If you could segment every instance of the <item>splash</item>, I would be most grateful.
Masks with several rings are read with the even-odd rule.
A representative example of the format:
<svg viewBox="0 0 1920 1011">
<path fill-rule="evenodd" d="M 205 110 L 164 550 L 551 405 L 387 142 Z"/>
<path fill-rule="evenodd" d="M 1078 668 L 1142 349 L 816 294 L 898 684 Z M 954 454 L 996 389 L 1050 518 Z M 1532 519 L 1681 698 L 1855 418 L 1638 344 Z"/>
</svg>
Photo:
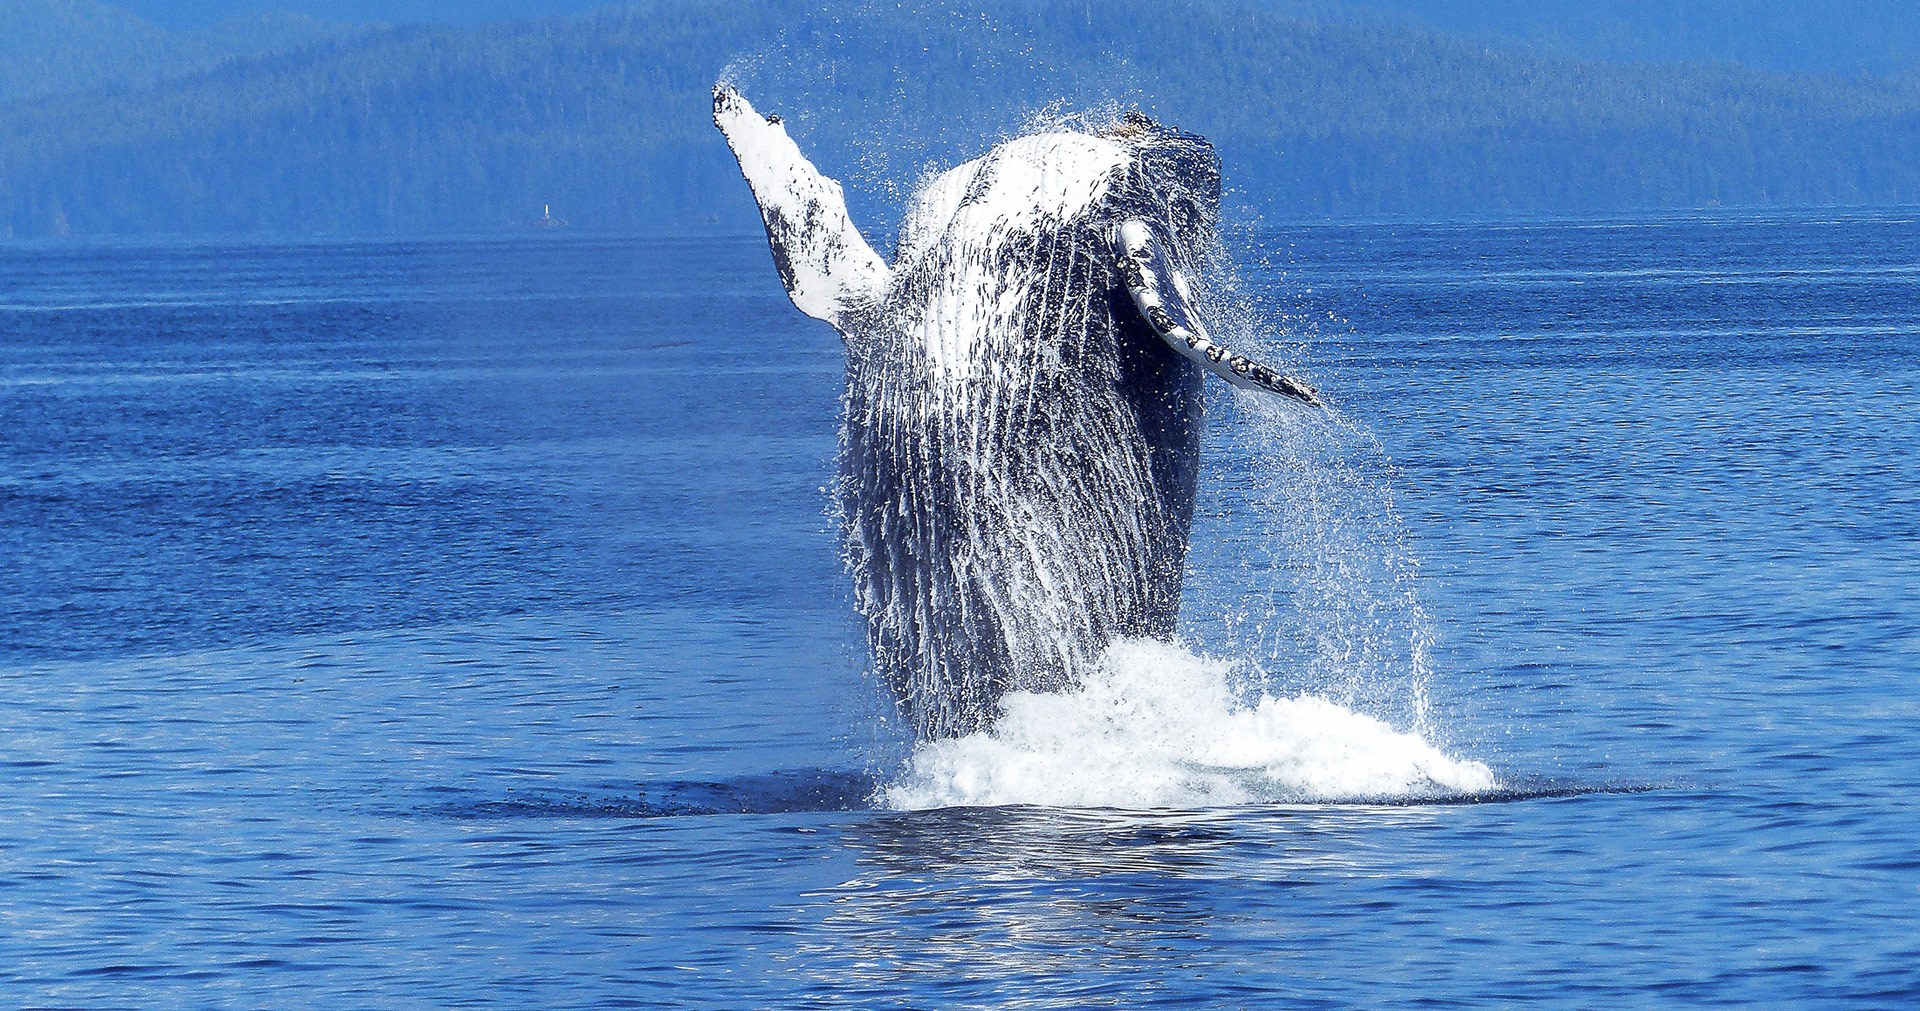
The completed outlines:
<svg viewBox="0 0 1920 1011">
<path fill-rule="evenodd" d="M 1207 647 L 1250 660 L 1294 690 L 1307 691 L 1422 733 L 1434 730 L 1431 701 L 1433 622 L 1419 598 L 1420 563 L 1393 495 L 1392 469 L 1384 449 L 1372 432 L 1335 409 L 1311 420 L 1250 397 L 1239 397 L 1226 424 L 1213 425 L 1205 486 L 1210 495 L 1195 529 L 1188 611 L 1216 619 L 1194 625 Z"/>
<path fill-rule="evenodd" d="M 1397 801 L 1464 797 L 1492 792 L 1499 786 L 1487 765 L 1453 758 L 1422 737 L 1322 698 L 1305 695 L 1282 697 L 1251 690 L 1235 665 L 1171 644 L 1147 640 L 1121 640 L 1108 647 L 1095 670 L 1077 688 L 1055 693 L 1014 693 L 1003 699 L 1003 715 L 993 729 L 920 745 L 899 779 L 881 791 L 881 802 L 896 809 L 1025 804 L 1079 807 L 1156 808 L 1278 803 Z"/>
<path fill-rule="evenodd" d="M 1432 700 L 1434 622 L 1420 600 L 1420 562 L 1394 493 L 1395 469 L 1377 435 L 1339 408 L 1339 382 L 1320 386 L 1333 402 L 1324 412 L 1304 413 L 1279 400 L 1237 392 L 1214 403 L 1181 626 L 1210 650 L 1246 660 L 1266 683 L 1322 697 L 1425 736 L 1436 730 Z M 1338 317 L 1274 298 L 1286 266 L 1259 250 L 1272 241 L 1255 220 L 1226 226 L 1240 248 L 1255 250 L 1256 269 L 1270 276 L 1257 287 L 1247 282 L 1223 243 L 1215 247 L 1201 298 L 1210 323 L 1228 342 L 1315 384 L 1314 371 L 1304 360 L 1310 347 L 1330 342 L 1321 325 Z"/>
</svg>

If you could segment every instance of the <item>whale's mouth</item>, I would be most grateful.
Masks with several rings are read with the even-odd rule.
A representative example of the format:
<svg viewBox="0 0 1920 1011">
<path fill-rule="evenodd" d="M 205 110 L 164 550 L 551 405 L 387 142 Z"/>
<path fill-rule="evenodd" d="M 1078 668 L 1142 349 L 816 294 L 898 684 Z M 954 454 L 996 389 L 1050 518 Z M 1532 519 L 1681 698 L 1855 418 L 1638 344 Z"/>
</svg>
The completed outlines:
<svg viewBox="0 0 1920 1011">
<path fill-rule="evenodd" d="M 1148 640 L 1122 640 L 1106 648 L 1097 667 L 1077 687 L 1057 693 L 1013 693 L 1002 699 L 1003 715 L 989 731 L 921 744 L 901 777 L 880 793 L 884 804 L 900 809 L 1023 804 L 1144 809 L 1283 803 L 1403 803 L 1460 801 L 1498 794 L 1502 784 L 1481 762 L 1454 758 L 1421 736 L 1320 698 L 1272 696 L 1239 684 L 1233 665 L 1193 653 L 1182 646 Z"/>
</svg>

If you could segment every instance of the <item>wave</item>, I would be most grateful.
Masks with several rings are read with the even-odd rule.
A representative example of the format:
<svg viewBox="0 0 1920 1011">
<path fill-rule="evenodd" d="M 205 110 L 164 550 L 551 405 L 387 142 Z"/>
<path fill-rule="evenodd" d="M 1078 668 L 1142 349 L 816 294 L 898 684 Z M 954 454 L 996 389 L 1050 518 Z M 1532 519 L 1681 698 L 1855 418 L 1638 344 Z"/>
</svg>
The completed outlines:
<svg viewBox="0 0 1920 1011">
<path fill-rule="evenodd" d="M 1054 693 L 1013 692 L 1002 699 L 1003 714 L 989 730 L 919 745 L 899 777 L 880 791 L 879 801 L 899 810 L 1025 804 L 1071 807 L 1158 808 L 1280 803 L 1395 802 L 1464 799 L 1497 792 L 1501 785 L 1485 763 L 1451 757 L 1422 736 L 1310 694 L 1282 698 L 1248 688 L 1235 665 L 1170 643 L 1122 639 L 1107 647 L 1092 673 L 1076 688 Z"/>
</svg>

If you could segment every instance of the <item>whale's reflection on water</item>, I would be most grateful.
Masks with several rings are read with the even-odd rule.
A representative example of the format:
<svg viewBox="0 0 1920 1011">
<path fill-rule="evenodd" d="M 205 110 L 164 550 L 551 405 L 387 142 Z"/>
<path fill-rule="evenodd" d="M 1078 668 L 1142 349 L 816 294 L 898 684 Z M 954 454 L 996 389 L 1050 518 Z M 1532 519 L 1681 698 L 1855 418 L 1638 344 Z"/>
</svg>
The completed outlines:
<svg viewBox="0 0 1920 1011">
<path fill-rule="evenodd" d="M 946 986 L 959 1001 L 1015 1001 L 1026 1007 L 1145 1006 L 1183 990 L 1170 980 L 1200 970 L 1221 984 L 1214 997 L 1231 996 L 1235 976 L 1270 988 L 1276 969 L 1284 972 L 1292 942 L 1274 923 L 1241 916 L 1249 892 L 1269 907 L 1280 893 L 1312 889 L 1328 881 L 1388 872 L 1392 862 L 1366 840 L 1420 828 L 1436 819 L 1432 811 L 1408 808 L 1369 812 L 1363 821 L 1348 811 L 1273 810 L 1129 811 L 1013 807 L 892 813 L 859 819 L 833 831 L 856 856 L 856 872 L 842 883 L 809 894 L 820 919 L 796 936 L 783 967 L 811 992 L 827 993 L 868 986 L 876 996 Z"/>
<path fill-rule="evenodd" d="M 1235 851 L 1253 843 L 1243 828 L 1250 821 L 1285 819 L 1292 830 L 1277 855 L 1284 863 L 1289 853 L 1316 864 L 1338 859 L 1345 847 L 1329 844 L 1338 827 L 1295 812 L 1230 809 L 1187 811 L 1134 811 L 1022 807 L 960 808 L 886 814 L 842 827 L 841 834 L 876 875 L 950 871 L 978 881 L 1042 878 L 1065 879 L 1132 874 L 1176 876 L 1205 875 L 1229 862 Z M 854 890 L 872 881 L 864 877 L 848 883 Z M 1396 811 L 1388 818 L 1419 818 Z"/>
</svg>

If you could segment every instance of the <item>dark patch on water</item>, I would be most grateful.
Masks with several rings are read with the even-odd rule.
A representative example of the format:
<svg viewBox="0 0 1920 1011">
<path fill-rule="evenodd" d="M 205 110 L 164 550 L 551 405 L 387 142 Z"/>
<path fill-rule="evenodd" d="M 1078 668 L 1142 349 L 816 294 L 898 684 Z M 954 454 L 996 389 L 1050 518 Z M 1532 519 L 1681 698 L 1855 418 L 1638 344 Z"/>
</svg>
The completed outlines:
<svg viewBox="0 0 1920 1011">
<path fill-rule="evenodd" d="M 663 781 L 640 784 L 631 796 L 609 797 L 558 794 L 521 796 L 505 799 L 462 802 L 431 807 L 429 813 L 461 819 L 552 818 L 604 818 L 625 819 L 748 814 L 752 815 L 863 810 L 871 807 L 879 782 L 870 774 L 833 770 L 789 770 L 716 781 Z"/>
<path fill-rule="evenodd" d="M 1403 807 L 1499 804 L 1538 800 L 1562 799 L 1601 795 L 1628 795 L 1654 792 L 1674 788 L 1666 785 L 1622 783 L 1584 783 L 1566 780 L 1529 778 L 1487 792 L 1431 797 L 1403 798 L 1387 798 L 1365 802 L 1370 805 Z"/>
<path fill-rule="evenodd" d="M 840 770 L 783 770 L 723 780 L 661 781 L 639 784 L 631 795 L 529 794 L 502 799 L 462 801 L 426 807 L 427 814 L 459 819 L 570 818 L 644 819 L 652 818 L 872 811 L 885 781 L 869 773 Z M 1353 798 L 1315 802 L 1286 801 L 1193 810 L 1257 812 L 1267 810 L 1379 807 L 1409 808 L 1499 804 L 1603 795 L 1629 795 L 1673 789 L 1659 784 L 1591 783 L 1551 779 L 1529 779 L 1484 793 L 1412 797 Z M 896 812 L 904 815 L 983 811 L 1049 810 L 1147 814 L 1191 814 L 1189 809 L 1166 808 L 1132 809 L 1091 806 L 1058 809 L 1044 805 L 1014 804 L 952 807 Z"/>
</svg>

